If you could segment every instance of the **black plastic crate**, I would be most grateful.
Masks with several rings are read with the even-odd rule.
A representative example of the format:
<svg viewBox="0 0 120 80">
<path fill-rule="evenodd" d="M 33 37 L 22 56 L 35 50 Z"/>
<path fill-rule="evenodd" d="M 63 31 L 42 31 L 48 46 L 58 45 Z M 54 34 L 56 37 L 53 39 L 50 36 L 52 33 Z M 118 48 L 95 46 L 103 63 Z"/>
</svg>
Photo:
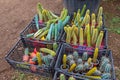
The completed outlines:
<svg viewBox="0 0 120 80">
<path fill-rule="evenodd" d="M 76 12 L 79 8 L 81 11 L 84 5 L 85 4 L 86 4 L 86 8 L 89 9 L 90 9 L 91 13 L 93 13 L 91 12 L 97 13 L 98 8 L 100 4 L 100 1 L 102 0 L 63 0 L 64 4 L 64 6 L 68 9 L 69 13 L 70 14 L 74 14 L 72 13 Z"/>
<path fill-rule="evenodd" d="M 31 46 L 35 46 L 36 44 L 43 43 L 49 43 L 60 42 L 62 40 L 60 40 L 63 34 L 63 31 L 61 31 L 56 41 L 54 40 L 49 41 L 45 40 L 38 40 L 34 38 L 28 38 L 26 35 L 33 33 L 35 33 L 37 30 L 36 25 L 32 22 L 30 23 L 29 24 L 20 34 L 20 35 L 22 39 L 25 44 L 30 44 Z M 44 24 L 40 24 L 39 27 L 40 28 L 44 28 L 46 26 Z"/>
<path fill-rule="evenodd" d="M 66 80 L 68 80 L 69 77 L 72 76 L 77 80 L 85 80 L 85 78 L 78 78 L 74 75 L 71 75 L 66 73 L 62 71 L 56 71 L 54 75 L 53 80 L 61 80 L 59 78 L 60 74 L 64 74 L 66 78 Z"/>
<path fill-rule="evenodd" d="M 42 76 L 48 77 L 52 76 L 52 74 L 54 71 L 55 62 L 57 59 L 58 53 L 60 49 L 61 44 L 59 44 L 57 50 L 56 51 L 56 55 L 52 60 L 49 66 L 40 66 L 26 63 L 22 61 L 24 53 L 24 51 L 25 47 L 28 47 L 30 51 L 33 51 L 34 49 L 35 48 L 38 50 L 39 50 L 39 48 L 49 47 L 53 44 L 44 44 L 42 43 L 35 47 L 32 47 L 27 45 L 24 45 L 22 42 L 22 40 L 19 40 L 14 46 L 8 53 L 5 58 L 10 65 L 15 69 L 20 70 L 25 72 L 29 72 L 41 75 Z"/>
<path fill-rule="evenodd" d="M 75 45 L 68 43 L 66 43 L 66 33 L 64 31 L 64 33 L 61 40 L 63 40 L 61 41 L 72 46 L 76 48 L 77 46 L 77 48 L 81 48 L 81 50 L 87 50 L 92 51 L 96 48 L 92 47 L 89 47 L 85 46 Z M 103 47 L 99 49 L 99 51 L 103 51 L 103 50 L 108 48 L 108 42 L 107 44 L 108 40 L 108 32 L 106 28 L 102 30 L 104 31 L 104 33 L 103 42 L 102 40 L 102 45 Z M 91 50 L 91 48 L 92 48 L 92 49 Z"/>
<path fill-rule="evenodd" d="M 64 73 L 66 75 L 74 76 L 76 78 L 80 78 L 80 77 L 83 78 L 84 77 L 85 78 L 89 78 L 89 76 L 85 76 L 84 73 L 86 72 L 76 73 L 74 71 L 72 72 L 68 72 L 68 70 L 67 69 L 63 69 L 61 68 L 63 55 L 64 54 L 69 55 L 67 54 L 71 54 L 74 52 L 72 51 L 77 51 L 79 54 L 79 56 L 82 56 L 83 52 L 88 52 L 89 53 L 89 57 L 92 57 L 94 55 L 90 53 L 94 53 L 95 52 L 91 51 L 82 50 L 78 48 L 74 48 L 69 45 L 63 44 L 61 47 L 58 57 L 55 67 L 55 69 L 56 71 Z M 100 52 L 102 51 L 99 51 L 98 60 L 100 62 L 101 61 L 101 57 L 105 55 L 106 56 L 109 58 L 111 66 L 112 66 L 111 73 L 111 79 L 109 80 L 115 80 L 116 79 L 115 75 L 115 71 L 113 62 L 112 51 L 108 50 L 103 50 L 105 51 Z M 99 63 L 98 65 L 97 67 L 99 68 Z M 78 79 L 76 79 L 78 80 L 80 80 Z M 80 79 L 81 80 L 83 79 Z"/>
</svg>

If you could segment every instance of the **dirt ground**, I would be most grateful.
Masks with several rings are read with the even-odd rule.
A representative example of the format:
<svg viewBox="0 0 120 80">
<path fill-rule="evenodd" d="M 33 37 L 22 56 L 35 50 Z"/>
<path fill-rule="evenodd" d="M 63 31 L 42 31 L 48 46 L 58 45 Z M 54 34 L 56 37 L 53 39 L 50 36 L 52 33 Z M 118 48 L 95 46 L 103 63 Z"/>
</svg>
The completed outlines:
<svg viewBox="0 0 120 80">
<path fill-rule="evenodd" d="M 0 36 L 0 52 L 1 50 L 0 57 L 0 80 L 11 80 L 11 77 L 15 74 L 15 70 L 11 68 L 7 62 L 6 62 L 4 58 L 10 48 L 14 45 L 17 40 L 19 40 L 19 35 L 20 33 L 31 20 L 36 13 L 36 4 L 39 2 L 46 8 L 56 13 L 60 13 L 60 12 L 62 9 L 63 5 L 61 0 L 0 0 Z M 113 52 L 114 60 L 115 67 L 120 68 L 119 63 L 120 65 L 120 60 L 119 62 L 120 56 L 120 48 L 119 50 L 120 44 L 120 35 L 110 32 L 109 31 L 108 40 L 109 50 L 110 48 Z M 102 2 L 101 4 L 104 8 L 104 12 L 113 13 L 113 12 L 117 14 L 114 14 L 120 16 L 120 9 L 119 11 L 114 8 L 114 6 L 120 5 L 120 2 L 118 1 L 113 3 L 111 2 Z M 106 21 L 106 25 L 108 25 L 107 23 L 107 19 Z"/>
</svg>

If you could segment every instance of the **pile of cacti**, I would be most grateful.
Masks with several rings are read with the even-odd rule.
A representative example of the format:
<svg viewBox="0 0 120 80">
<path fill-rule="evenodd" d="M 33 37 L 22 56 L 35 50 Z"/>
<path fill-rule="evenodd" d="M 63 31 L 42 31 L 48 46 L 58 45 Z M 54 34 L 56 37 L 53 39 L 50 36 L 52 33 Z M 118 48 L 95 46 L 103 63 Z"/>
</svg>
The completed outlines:
<svg viewBox="0 0 120 80">
<path fill-rule="evenodd" d="M 41 5 L 40 4 L 36 5 L 38 6 L 37 10 L 39 15 L 34 16 L 36 17 L 35 18 L 35 22 L 37 30 L 35 33 L 31 33 L 26 35 L 26 37 L 32 38 L 40 40 L 44 40 L 51 41 L 51 40 L 53 41 L 56 40 L 54 41 L 58 40 L 58 38 L 62 33 L 64 29 L 64 27 L 68 22 L 70 18 L 70 16 L 68 16 L 68 10 L 64 8 L 61 12 L 60 16 L 59 17 L 54 14 L 50 11 L 43 9 Z M 39 25 L 39 21 L 40 23 L 45 22 L 42 24 L 45 24 L 45 27 L 44 28 L 40 28 Z M 39 16 L 39 20 L 38 17 L 38 16 Z"/>
<path fill-rule="evenodd" d="M 96 17 L 96 16 L 93 12 L 91 16 L 90 17 L 90 12 L 91 11 L 87 10 L 85 15 L 83 18 L 83 14 L 84 8 L 83 9 L 80 13 L 80 11 L 79 9 L 77 13 L 74 13 L 73 19 L 71 23 L 72 23 L 71 27 L 70 25 L 65 26 L 64 29 L 64 30 L 66 34 L 66 42 L 71 44 L 85 46 L 91 47 L 95 47 L 100 48 L 101 44 L 103 40 L 104 35 L 104 31 L 102 31 L 102 28 L 101 30 L 103 24 L 102 20 L 102 16 L 103 8 L 101 7 L 100 6 L 97 18 Z"/>
<path fill-rule="evenodd" d="M 84 74 L 84 77 L 87 77 L 95 79 L 107 79 L 111 78 L 111 65 L 108 57 L 104 56 L 101 57 L 103 58 L 98 59 L 99 54 L 98 49 L 99 48 L 96 48 L 93 54 L 93 58 L 92 55 L 88 54 L 88 52 L 83 52 L 82 56 L 81 57 L 77 51 L 74 51 L 73 53 L 66 55 L 65 53 L 63 56 L 63 64 L 61 65 L 61 69 L 67 69 L 68 72 L 72 72 L 76 74 L 76 73 L 83 74 Z M 68 66 L 70 67 L 67 67 Z"/>
<path fill-rule="evenodd" d="M 54 46 L 53 49 L 53 50 L 46 48 L 40 48 L 40 49 L 38 52 L 35 47 L 33 53 L 32 51 L 31 53 L 29 48 L 25 48 L 23 57 L 23 61 L 27 63 L 41 66 L 44 64 L 44 65 L 49 66 L 51 62 L 54 58 L 55 55 L 56 57 L 56 53 L 57 47 L 56 45 L 52 45 Z"/>
</svg>

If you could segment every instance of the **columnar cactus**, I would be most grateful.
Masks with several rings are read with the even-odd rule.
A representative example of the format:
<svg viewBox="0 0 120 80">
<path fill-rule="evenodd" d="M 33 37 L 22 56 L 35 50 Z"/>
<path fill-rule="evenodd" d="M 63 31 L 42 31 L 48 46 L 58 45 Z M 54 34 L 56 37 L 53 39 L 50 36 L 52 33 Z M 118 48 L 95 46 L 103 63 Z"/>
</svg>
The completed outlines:
<svg viewBox="0 0 120 80">
<path fill-rule="evenodd" d="M 87 60 L 88 58 L 88 53 L 86 52 L 84 52 L 82 56 L 82 60 Z"/>
<path fill-rule="evenodd" d="M 103 39 L 104 33 L 102 30 L 99 34 L 99 35 L 96 42 L 96 48 L 100 48 L 101 44 Z"/>
</svg>

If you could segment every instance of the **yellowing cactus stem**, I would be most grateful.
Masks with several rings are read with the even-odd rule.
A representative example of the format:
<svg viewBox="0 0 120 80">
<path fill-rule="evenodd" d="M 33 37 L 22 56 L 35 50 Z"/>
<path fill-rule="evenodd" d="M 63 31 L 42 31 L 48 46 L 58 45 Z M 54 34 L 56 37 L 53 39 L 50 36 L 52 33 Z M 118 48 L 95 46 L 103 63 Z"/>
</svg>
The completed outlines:
<svg viewBox="0 0 120 80">
<path fill-rule="evenodd" d="M 99 22 L 100 15 L 101 17 L 103 13 L 103 7 L 100 7 L 99 10 L 97 18 L 97 22 Z"/>
<path fill-rule="evenodd" d="M 98 68 L 94 67 L 86 73 L 87 76 L 91 76 L 97 69 Z"/>
<path fill-rule="evenodd" d="M 92 13 L 91 20 L 92 22 L 92 20 L 96 20 L 96 16 L 95 13 Z"/>
<path fill-rule="evenodd" d="M 94 54 L 93 57 L 93 62 L 96 63 L 97 62 L 98 52 L 98 48 L 95 48 Z"/>
<path fill-rule="evenodd" d="M 38 51 L 36 55 L 38 62 L 39 63 L 37 64 L 42 65 L 42 60 L 39 52 Z"/>
<path fill-rule="evenodd" d="M 87 34 L 87 44 L 89 48 L 91 45 L 91 38 L 90 27 L 88 23 L 87 27 L 88 25 Z"/>
<path fill-rule="evenodd" d="M 74 65 L 73 63 L 68 71 L 70 72 L 74 70 L 76 66 L 75 62 Z"/>
<path fill-rule="evenodd" d="M 83 35 L 83 28 L 80 28 L 80 32 L 79 39 L 79 44 L 82 46 L 84 42 Z"/>
<path fill-rule="evenodd" d="M 73 32 L 73 37 L 72 35 L 73 40 L 73 44 L 76 45 L 77 45 L 77 35 L 76 37 L 75 32 Z"/>
<path fill-rule="evenodd" d="M 98 35 L 98 29 L 93 29 L 92 40 L 92 44 L 93 46 L 96 42 Z"/>
<path fill-rule="evenodd" d="M 95 20 L 96 19 L 92 20 L 91 32 L 91 36 L 93 33 L 93 29 L 95 28 L 95 24 L 96 24 Z"/>
<path fill-rule="evenodd" d="M 105 32 L 101 31 L 98 37 L 96 44 L 96 48 L 98 48 L 99 49 L 101 45 L 103 38 L 104 33 Z"/>
<path fill-rule="evenodd" d="M 66 66 L 66 60 L 67 62 L 66 54 L 64 54 L 63 57 L 63 67 L 65 70 Z"/>
</svg>

